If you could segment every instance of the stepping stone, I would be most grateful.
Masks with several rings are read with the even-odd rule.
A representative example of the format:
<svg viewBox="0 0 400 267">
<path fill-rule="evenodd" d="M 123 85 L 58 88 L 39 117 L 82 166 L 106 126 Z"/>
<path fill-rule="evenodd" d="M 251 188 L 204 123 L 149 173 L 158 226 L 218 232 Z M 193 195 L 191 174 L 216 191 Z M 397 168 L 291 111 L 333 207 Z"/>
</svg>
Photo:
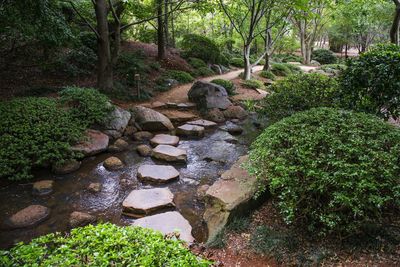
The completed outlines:
<svg viewBox="0 0 400 267">
<path fill-rule="evenodd" d="M 179 142 L 179 137 L 166 134 L 158 134 L 150 140 L 150 142 L 153 146 L 162 145 L 166 145 L 177 146 Z"/>
<path fill-rule="evenodd" d="M 203 137 L 204 135 L 205 128 L 201 126 L 194 125 L 188 124 L 184 124 L 186 125 L 179 126 L 177 129 L 177 133 L 178 135 L 189 136 L 199 137 Z"/>
<path fill-rule="evenodd" d="M 150 214 L 162 209 L 171 208 L 175 207 L 173 202 L 174 196 L 172 192 L 167 188 L 156 188 L 152 189 L 133 190 L 123 202 L 123 213 L 128 216 L 139 218 Z"/>
<path fill-rule="evenodd" d="M 54 181 L 52 180 L 44 180 L 36 182 L 33 185 L 33 194 L 36 195 L 46 195 L 52 193 L 53 189 Z"/>
<path fill-rule="evenodd" d="M 154 135 L 152 133 L 145 131 L 139 131 L 141 132 L 137 132 L 133 134 L 134 140 L 139 141 L 146 141 L 152 139 Z"/>
<path fill-rule="evenodd" d="M 151 156 L 152 152 L 152 148 L 148 145 L 143 144 L 138 146 L 137 147 L 136 149 L 140 156 L 141 155 L 142 157 L 146 157 Z"/>
<path fill-rule="evenodd" d="M 209 128 L 213 127 L 217 125 L 218 124 L 212 121 L 201 119 L 199 120 L 197 120 L 189 122 L 186 124 L 201 126 L 205 128 Z"/>
<path fill-rule="evenodd" d="M 138 219 L 133 223 L 133 226 L 139 226 L 145 228 L 149 228 L 154 230 L 159 231 L 165 235 L 178 232 L 179 234 L 179 238 L 184 241 L 188 243 L 193 243 L 194 239 L 191 233 L 192 228 L 187 220 L 178 212 L 173 211 L 171 212 L 167 212 L 159 214 Z"/>
<path fill-rule="evenodd" d="M 138 178 L 145 181 L 157 183 L 165 183 L 175 179 L 179 177 L 179 173 L 173 166 L 157 165 L 143 165 L 139 167 L 138 172 Z"/>
<path fill-rule="evenodd" d="M 164 160 L 170 162 L 186 162 L 187 160 L 187 154 L 185 150 L 177 148 L 173 146 L 167 145 L 158 145 L 153 151 L 152 156 L 157 159 Z"/>
<path fill-rule="evenodd" d="M 12 229 L 18 228 L 22 228 L 34 226 L 42 222 L 48 218 L 50 214 L 50 209 L 46 207 L 39 205 L 31 205 L 19 211 L 6 220 L 4 223 L 5 226 Z"/>
<path fill-rule="evenodd" d="M 187 111 L 169 110 L 165 110 L 161 112 L 166 116 L 173 122 L 178 123 L 182 123 L 184 122 L 193 120 L 197 118 L 197 116 L 196 115 L 192 113 Z"/>
<path fill-rule="evenodd" d="M 115 170 L 119 169 L 123 167 L 123 163 L 122 162 L 119 158 L 115 157 L 112 157 L 108 158 L 104 161 L 103 166 L 108 170 Z"/>
</svg>

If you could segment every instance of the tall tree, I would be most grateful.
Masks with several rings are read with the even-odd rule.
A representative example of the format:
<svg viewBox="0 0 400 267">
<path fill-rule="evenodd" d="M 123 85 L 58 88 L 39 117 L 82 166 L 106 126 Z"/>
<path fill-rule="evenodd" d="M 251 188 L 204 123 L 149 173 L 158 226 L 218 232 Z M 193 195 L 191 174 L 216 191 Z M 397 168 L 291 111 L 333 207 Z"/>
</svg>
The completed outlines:
<svg viewBox="0 0 400 267">
<path fill-rule="evenodd" d="M 395 44 L 400 45 L 399 28 L 400 30 L 400 0 L 391 0 L 394 2 L 395 6 L 395 14 L 393 20 L 392 26 L 390 32 L 390 36 L 391 42 Z"/>
</svg>

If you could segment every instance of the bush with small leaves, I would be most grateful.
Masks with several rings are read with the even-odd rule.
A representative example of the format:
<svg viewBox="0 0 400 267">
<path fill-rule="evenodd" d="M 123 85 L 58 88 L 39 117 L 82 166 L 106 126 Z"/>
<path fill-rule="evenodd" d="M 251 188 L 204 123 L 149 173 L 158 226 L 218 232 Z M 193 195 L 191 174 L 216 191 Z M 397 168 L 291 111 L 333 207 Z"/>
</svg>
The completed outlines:
<svg viewBox="0 0 400 267">
<path fill-rule="evenodd" d="M 196 256 L 178 240 L 165 238 L 160 232 L 156 232 L 152 230 L 138 227 L 121 227 L 108 223 L 92 225 L 73 229 L 70 234 L 65 235 L 60 233 L 50 234 L 34 239 L 28 244 L 19 243 L 8 251 L 0 251 L 0 266 L 7 266 L 113 266 L 141 266 L 145 267 L 162 266 L 177 266 L 200 267 L 212 266 L 212 262 Z"/>
<path fill-rule="evenodd" d="M 241 68 L 245 67 L 244 66 L 244 59 L 242 58 L 232 58 L 230 61 L 230 65 Z"/>
<path fill-rule="evenodd" d="M 261 77 L 272 80 L 276 80 L 276 78 L 275 74 L 272 73 L 272 71 L 261 71 L 260 74 Z"/>
<path fill-rule="evenodd" d="M 270 126 L 262 133 L 252 145 L 249 157 L 248 170 L 257 177 L 261 182 L 260 192 L 268 187 L 286 223 L 301 226 L 313 233 L 326 234 L 357 234 L 365 224 L 380 223 L 386 211 L 400 208 L 400 187 L 399 183 L 400 171 L 400 129 L 383 121 L 372 115 L 330 108 L 315 108 L 307 111 L 297 113 Z"/>
<path fill-rule="evenodd" d="M 299 56 L 292 54 L 276 54 L 271 58 L 276 62 L 286 63 L 289 62 L 300 62 L 300 64 L 303 60 L 304 59 L 300 56 Z"/>
<path fill-rule="evenodd" d="M 200 77 L 204 77 L 211 76 L 215 75 L 215 72 L 211 69 L 207 67 L 201 67 L 199 68 L 194 70 L 193 75 L 193 76 Z"/>
<path fill-rule="evenodd" d="M 176 80 L 180 83 L 189 83 L 193 81 L 194 79 L 192 75 L 184 71 L 174 70 L 168 70 L 163 76 L 167 79 L 172 79 Z"/>
<path fill-rule="evenodd" d="M 193 57 L 189 58 L 188 57 L 187 61 L 193 68 L 197 69 L 205 67 L 207 67 L 207 65 L 202 59 L 196 58 L 191 58 Z"/>
<path fill-rule="evenodd" d="M 323 65 L 328 64 L 334 64 L 337 62 L 337 58 L 335 54 L 331 51 L 326 49 L 317 49 L 312 52 L 312 54 L 311 58 L 316 61 Z"/>
<path fill-rule="evenodd" d="M 288 76 L 292 74 L 292 72 L 289 66 L 288 65 L 290 64 L 282 63 L 272 63 L 271 65 L 271 69 L 272 73 L 276 75 L 277 76 Z"/>
<path fill-rule="evenodd" d="M 181 47 L 184 52 L 183 54 L 187 57 L 199 58 L 208 63 L 219 63 L 221 52 L 219 48 L 216 43 L 212 40 L 206 37 L 201 35 L 192 34 L 188 34 L 184 36 L 183 35 L 183 39 L 180 44 Z"/>
<path fill-rule="evenodd" d="M 254 79 L 249 79 L 251 80 L 246 80 L 242 81 L 242 85 L 245 87 L 252 89 L 263 89 L 265 87 L 262 81 L 261 81 Z"/>
<path fill-rule="evenodd" d="M 313 74 L 305 74 L 293 75 L 278 81 L 269 88 L 272 92 L 272 94 L 268 96 L 259 103 L 262 107 L 261 113 L 265 114 L 271 122 L 275 122 L 285 117 L 291 116 L 294 113 L 316 107 L 332 107 L 335 103 L 338 86 L 337 81 L 324 75 L 315 73 Z"/>
<path fill-rule="evenodd" d="M 235 88 L 236 90 L 234 83 L 232 81 L 221 79 L 215 79 L 210 82 L 221 86 L 224 87 L 229 95 L 234 95 L 235 93 Z"/>
</svg>

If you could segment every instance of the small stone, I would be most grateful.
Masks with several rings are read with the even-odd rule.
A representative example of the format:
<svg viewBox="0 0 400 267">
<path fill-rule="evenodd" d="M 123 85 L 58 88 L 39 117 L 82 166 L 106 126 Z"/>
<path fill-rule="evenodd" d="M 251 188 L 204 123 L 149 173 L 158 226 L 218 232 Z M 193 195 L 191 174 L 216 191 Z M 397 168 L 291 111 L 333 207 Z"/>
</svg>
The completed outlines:
<svg viewBox="0 0 400 267">
<path fill-rule="evenodd" d="M 186 136 L 203 137 L 204 135 L 204 131 L 205 131 L 204 127 L 195 125 L 187 124 L 180 126 L 177 129 L 177 134 L 180 135 Z"/>
<path fill-rule="evenodd" d="M 93 193 L 97 193 L 101 191 L 102 185 L 99 183 L 90 183 L 88 187 L 88 190 Z"/>
<path fill-rule="evenodd" d="M 226 120 L 224 116 L 223 112 L 216 108 L 209 110 L 206 115 L 206 117 L 207 119 L 217 123 L 221 123 L 225 121 Z"/>
<path fill-rule="evenodd" d="M 49 194 L 53 192 L 53 188 L 54 182 L 53 180 L 43 180 L 41 181 L 35 182 L 33 185 L 33 194 L 36 195 L 45 195 Z"/>
<path fill-rule="evenodd" d="M 5 226 L 12 229 L 18 228 L 22 228 L 34 226 L 42 222 L 47 219 L 50 215 L 50 209 L 46 207 L 39 205 L 31 205 L 19 211 L 6 220 L 4 223 Z"/>
<path fill-rule="evenodd" d="M 121 137 L 122 137 L 122 133 L 116 130 L 103 130 L 103 133 L 107 135 L 112 139 L 117 139 Z"/>
<path fill-rule="evenodd" d="M 210 186 L 206 184 L 201 186 L 197 189 L 197 194 L 199 197 L 203 197 L 207 194 L 206 193 Z"/>
<path fill-rule="evenodd" d="M 153 146 L 162 145 L 166 145 L 177 146 L 179 142 L 179 137 L 166 134 L 158 134 L 150 140 L 150 142 Z"/>
<path fill-rule="evenodd" d="M 239 135 L 243 132 L 243 128 L 238 125 L 237 125 L 233 123 L 228 122 L 227 125 L 220 127 L 220 129 L 228 132 L 233 135 Z"/>
<path fill-rule="evenodd" d="M 240 106 L 230 106 L 225 110 L 223 111 L 224 117 L 230 119 L 239 119 L 241 120 L 247 117 L 248 115 L 248 113 Z"/>
<path fill-rule="evenodd" d="M 216 124 L 215 122 L 201 119 L 202 120 L 197 120 L 188 122 L 187 124 L 201 126 L 205 128 L 211 128 L 217 126 L 217 122 Z"/>
<path fill-rule="evenodd" d="M 108 151 L 111 152 L 120 152 L 124 151 L 128 149 L 129 145 L 125 140 L 120 138 L 115 141 L 113 145 L 109 146 Z"/>
<path fill-rule="evenodd" d="M 128 216 L 136 217 L 136 218 L 145 216 L 155 212 L 163 209 L 176 207 L 173 202 L 174 196 L 171 191 L 167 188 L 152 188 L 154 189 L 149 189 L 133 190 L 123 202 L 123 213 Z"/>
<path fill-rule="evenodd" d="M 143 144 L 142 145 L 138 145 L 136 149 L 139 154 L 140 155 L 144 157 L 146 157 L 151 156 L 152 152 L 152 148 L 150 146 Z"/>
<path fill-rule="evenodd" d="M 123 134 L 124 136 L 129 137 L 133 137 L 136 132 L 138 132 L 138 130 L 133 126 L 127 126 Z"/>
<path fill-rule="evenodd" d="M 96 217 L 87 213 L 75 211 L 71 213 L 69 219 L 69 224 L 71 228 L 81 227 L 95 222 L 96 221 Z"/>
<path fill-rule="evenodd" d="M 187 160 L 187 155 L 186 151 L 172 146 L 166 145 L 158 145 L 153 151 L 152 156 L 157 159 L 164 160 L 170 162 L 186 162 Z"/>
<path fill-rule="evenodd" d="M 146 141 L 151 139 L 154 135 L 152 133 L 145 131 L 139 131 L 141 132 L 136 132 L 134 135 L 134 140 L 139 141 Z"/>
<path fill-rule="evenodd" d="M 122 162 L 119 158 L 115 157 L 112 157 L 108 158 L 104 161 L 103 166 L 108 170 L 115 170 L 119 169 L 123 167 L 123 163 Z"/>
<path fill-rule="evenodd" d="M 138 172 L 138 178 L 145 181 L 156 183 L 165 183 L 175 179 L 179 177 L 179 173 L 173 166 L 157 165 L 143 165 L 139 167 Z"/>
<path fill-rule="evenodd" d="M 55 174 L 62 175 L 71 173 L 79 169 L 81 165 L 81 162 L 73 159 L 67 161 L 62 164 L 56 164 L 52 166 L 52 170 Z"/>
</svg>

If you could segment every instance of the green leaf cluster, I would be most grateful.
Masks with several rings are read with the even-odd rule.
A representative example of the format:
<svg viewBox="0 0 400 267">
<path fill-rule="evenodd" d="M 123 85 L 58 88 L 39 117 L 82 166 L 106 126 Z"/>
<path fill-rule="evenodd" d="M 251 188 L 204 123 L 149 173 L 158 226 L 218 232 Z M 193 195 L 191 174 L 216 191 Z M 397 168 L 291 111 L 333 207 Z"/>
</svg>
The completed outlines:
<svg viewBox="0 0 400 267">
<path fill-rule="evenodd" d="M 317 49 L 312 52 L 312 60 L 316 60 L 318 62 L 323 65 L 328 64 L 335 64 L 337 61 L 338 60 L 336 56 L 332 51 L 325 49 Z"/>
<path fill-rule="evenodd" d="M 233 82 L 229 80 L 219 79 L 215 79 L 210 82 L 221 86 L 224 87 L 229 95 L 234 95 L 235 93 L 235 86 Z"/>
<path fill-rule="evenodd" d="M 184 83 L 189 83 L 193 81 L 194 79 L 192 75 L 184 71 L 174 70 L 169 70 L 163 75 L 165 78 L 166 79 L 174 79 L 183 84 Z"/>
<path fill-rule="evenodd" d="M 210 63 L 219 63 L 220 57 L 221 57 L 221 53 L 220 49 L 216 43 L 212 40 L 204 36 L 195 34 L 188 34 L 184 35 L 182 41 L 180 42 L 180 46 L 184 52 L 185 57 L 192 57 L 201 59 L 205 62 Z"/>
</svg>

